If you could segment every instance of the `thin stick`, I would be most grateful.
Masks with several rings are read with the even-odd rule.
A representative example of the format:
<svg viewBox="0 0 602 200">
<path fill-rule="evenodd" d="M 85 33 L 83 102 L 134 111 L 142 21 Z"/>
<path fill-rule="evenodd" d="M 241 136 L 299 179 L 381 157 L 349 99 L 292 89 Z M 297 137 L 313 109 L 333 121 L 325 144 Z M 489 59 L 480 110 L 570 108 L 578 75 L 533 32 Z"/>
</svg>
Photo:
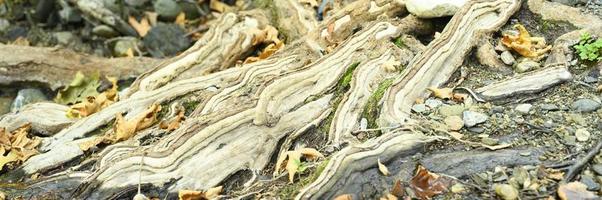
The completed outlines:
<svg viewBox="0 0 602 200">
<path fill-rule="evenodd" d="M 581 172 L 583 167 L 597 155 L 602 147 L 602 139 L 600 139 L 597 144 L 596 146 L 591 149 L 590 150 L 587 155 L 577 162 L 572 166 L 571 166 L 564 179 L 563 182 L 570 182 L 575 176 Z"/>
</svg>

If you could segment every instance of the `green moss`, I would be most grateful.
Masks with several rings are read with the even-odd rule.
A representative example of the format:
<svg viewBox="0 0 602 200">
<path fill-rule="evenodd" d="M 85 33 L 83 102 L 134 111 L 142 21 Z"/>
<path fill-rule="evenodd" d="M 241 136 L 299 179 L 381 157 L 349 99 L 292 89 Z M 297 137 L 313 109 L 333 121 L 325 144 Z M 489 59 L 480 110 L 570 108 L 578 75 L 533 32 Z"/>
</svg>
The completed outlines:
<svg viewBox="0 0 602 200">
<path fill-rule="evenodd" d="M 187 116 L 191 114 L 196 108 L 199 104 L 201 102 L 197 101 L 185 101 L 187 102 L 183 102 L 182 105 L 184 107 L 185 111 L 185 115 Z"/>
<path fill-rule="evenodd" d="M 349 66 L 343 75 L 343 77 L 339 79 L 339 80 L 336 87 L 334 92 L 335 98 L 332 104 L 333 110 L 336 110 L 342 100 L 343 94 L 347 92 L 349 89 L 351 81 L 353 77 L 353 73 L 355 69 L 359 66 L 360 62 L 356 62 Z M 330 125 L 334 117 L 334 112 L 332 112 L 326 119 L 322 121 L 321 125 L 319 127 L 318 131 L 322 134 L 327 135 L 330 129 Z M 309 97 L 312 98 L 316 99 L 319 97 Z"/>
<path fill-rule="evenodd" d="M 381 82 L 377 88 L 372 94 L 369 98 L 369 99 L 362 113 L 362 117 L 366 118 L 368 122 L 368 127 L 366 128 L 378 128 L 378 126 L 376 122 L 377 117 L 378 119 L 380 104 L 379 106 L 380 101 L 384 95 L 385 91 L 392 85 L 394 80 L 392 77 Z"/>
<path fill-rule="evenodd" d="M 401 37 L 399 37 L 397 38 L 392 42 L 398 47 L 401 48 L 407 47 L 406 46 Z"/>
<path fill-rule="evenodd" d="M 283 187 L 279 190 L 278 196 L 282 199 L 294 199 L 296 195 L 300 192 L 300 190 L 307 186 L 316 180 L 320 175 L 328 164 L 330 160 L 328 159 L 323 161 L 317 166 L 315 170 L 311 171 L 309 175 L 305 176 L 304 176 L 299 180 L 298 181 L 291 184 L 288 184 Z"/>
</svg>

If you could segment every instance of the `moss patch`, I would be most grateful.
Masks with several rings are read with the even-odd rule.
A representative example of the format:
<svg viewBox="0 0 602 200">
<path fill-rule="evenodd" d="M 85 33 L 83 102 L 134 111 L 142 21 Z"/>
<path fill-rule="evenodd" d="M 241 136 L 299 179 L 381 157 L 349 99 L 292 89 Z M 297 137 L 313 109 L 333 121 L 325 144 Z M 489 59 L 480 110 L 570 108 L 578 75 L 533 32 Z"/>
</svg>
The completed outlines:
<svg viewBox="0 0 602 200">
<path fill-rule="evenodd" d="M 291 184 L 288 184 L 284 186 L 280 189 L 279 190 L 278 196 L 282 199 L 294 199 L 295 197 L 299 192 L 299 191 L 308 185 L 316 180 L 320 175 L 328 164 L 330 160 L 328 159 L 323 161 L 317 166 L 315 170 L 310 171 L 308 176 L 304 176 L 299 180 L 298 181 Z"/>
<path fill-rule="evenodd" d="M 392 77 L 381 82 L 377 88 L 372 94 L 369 98 L 369 99 L 362 113 L 362 117 L 367 119 L 368 123 L 368 127 L 366 127 L 372 129 L 374 128 L 378 128 L 376 121 L 379 115 L 379 110 L 380 106 L 379 104 L 385 92 L 392 84 L 394 80 Z"/>
</svg>

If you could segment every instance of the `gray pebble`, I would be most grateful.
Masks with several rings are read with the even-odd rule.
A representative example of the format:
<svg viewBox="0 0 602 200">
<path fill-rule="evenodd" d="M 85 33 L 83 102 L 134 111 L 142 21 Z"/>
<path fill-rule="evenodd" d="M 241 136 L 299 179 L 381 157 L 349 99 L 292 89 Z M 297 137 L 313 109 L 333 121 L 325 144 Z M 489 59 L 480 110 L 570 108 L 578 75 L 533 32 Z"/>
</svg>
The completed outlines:
<svg viewBox="0 0 602 200">
<path fill-rule="evenodd" d="M 489 117 L 485 114 L 477 112 L 471 111 L 464 111 L 463 114 L 463 120 L 466 127 L 472 127 L 478 124 L 485 122 L 488 118 Z"/>
<path fill-rule="evenodd" d="M 515 107 L 515 109 L 516 111 L 524 115 L 525 114 L 529 114 L 529 112 L 532 107 L 532 105 L 530 104 L 520 104 Z"/>
<path fill-rule="evenodd" d="M 595 191 L 596 191 L 600 189 L 600 185 L 594 180 L 592 176 L 588 175 L 582 175 L 581 178 L 580 182 L 581 182 L 586 185 L 588 190 Z"/>
<path fill-rule="evenodd" d="M 600 108 L 601 104 L 600 103 L 590 99 L 580 99 L 574 102 L 573 101 L 572 108 L 575 110 L 579 112 L 590 112 L 595 111 Z"/>
<path fill-rule="evenodd" d="M 539 68 L 540 66 L 541 65 L 537 62 L 529 60 L 524 60 L 516 65 L 516 71 L 520 73 L 530 71 L 536 68 Z"/>
<path fill-rule="evenodd" d="M 48 99 L 43 93 L 41 90 L 32 88 L 27 88 L 29 89 L 23 89 L 18 91 L 17 95 L 14 100 L 11 109 L 13 112 L 18 110 L 24 106 L 29 104 L 38 102 L 47 101 Z"/>
<path fill-rule="evenodd" d="M 423 113 L 427 111 L 427 108 L 425 104 L 416 104 L 412 106 L 412 110 L 417 113 Z"/>
<path fill-rule="evenodd" d="M 428 99 L 425 101 L 425 105 L 429 107 L 430 108 L 436 108 L 444 103 L 440 100 L 436 99 Z"/>
<path fill-rule="evenodd" d="M 158 0 L 153 4 L 156 13 L 160 16 L 163 17 L 170 19 L 174 19 L 181 11 L 181 9 L 177 3 L 173 0 Z"/>
<path fill-rule="evenodd" d="M 540 107 L 542 110 L 547 111 L 555 111 L 559 110 L 559 107 L 553 104 L 541 104 Z"/>
<path fill-rule="evenodd" d="M 508 51 L 504 51 L 500 56 L 501 60 L 506 64 L 509 65 L 513 65 L 516 61 L 512 54 Z"/>
</svg>

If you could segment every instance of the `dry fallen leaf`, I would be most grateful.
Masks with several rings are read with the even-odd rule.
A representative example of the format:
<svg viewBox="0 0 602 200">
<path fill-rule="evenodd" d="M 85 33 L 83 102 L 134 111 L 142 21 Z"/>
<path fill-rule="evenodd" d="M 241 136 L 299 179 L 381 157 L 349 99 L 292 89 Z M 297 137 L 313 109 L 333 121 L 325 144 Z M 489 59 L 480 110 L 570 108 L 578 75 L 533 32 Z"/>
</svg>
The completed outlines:
<svg viewBox="0 0 602 200">
<path fill-rule="evenodd" d="M 112 77 L 106 77 L 112 84 L 112 88 L 102 93 L 95 97 L 91 96 L 88 96 L 85 101 L 72 105 L 66 113 L 67 117 L 72 118 L 80 118 L 85 117 L 97 112 L 106 107 L 112 104 L 118 100 L 117 91 L 118 93 L 117 79 Z"/>
<path fill-rule="evenodd" d="M 174 23 L 179 25 L 181 26 L 185 26 L 185 24 L 187 20 L 186 21 L 186 16 L 184 12 L 180 12 L 177 16 L 174 22 Z"/>
<path fill-rule="evenodd" d="M 440 88 L 430 87 L 427 89 L 434 93 L 432 94 L 436 97 L 442 99 L 452 99 L 453 97 L 453 88 Z"/>
<path fill-rule="evenodd" d="M 387 176 L 391 173 L 388 170 L 388 169 L 385 165 L 380 162 L 380 159 L 377 159 L 378 168 L 381 173 L 386 176 Z"/>
<path fill-rule="evenodd" d="M 397 197 L 403 197 L 405 194 L 404 186 L 402 184 L 400 180 L 397 180 L 394 185 L 391 191 L 391 194 L 395 195 Z"/>
<path fill-rule="evenodd" d="M 580 182 L 570 182 L 572 183 L 565 184 L 561 184 L 558 188 L 557 193 L 561 200 L 582 200 L 595 199 L 599 199 L 599 198 L 596 194 L 592 192 L 587 190 L 587 186 L 584 184 Z"/>
<path fill-rule="evenodd" d="M 155 12 L 150 12 L 146 11 L 145 14 L 145 15 L 147 18 L 151 26 L 151 27 L 156 25 L 157 23 L 158 14 Z"/>
<path fill-rule="evenodd" d="M 129 16 L 128 21 L 129 23 L 136 31 L 141 37 L 144 37 L 148 32 L 151 28 L 148 18 L 145 16 L 138 22 L 135 17 L 131 16 Z"/>
<path fill-rule="evenodd" d="M 23 162 L 32 156 L 39 153 L 36 148 L 42 141 L 36 137 L 32 138 L 28 138 L 28 133 L 31 128 L 29 123 L 18 128 L 10 133 L 4 128 L 0 129 L 0 169 L 7 163 L 17 161 Z"/>
<path fill-rule="evenodd" d="M 399 199 L 395 196 L 389 193 L 388 192 L 385 196 L 380 198 L 380 200 L 397 200 Z"/>
<path fill-rule="evenodd" d="M 284 43 L 278 39 L 278 30 L 271 26 L 268 26 L 262 30 L 256 29 L 249 30 L 253 36 L 251 44 L 255 46 L 262 43 L 267 45 L 261 52 L 258 56 L 247 57 L 243 63 L 247 64 L 250 63 L 265 59 L 274 54 L 278 50 L 284 48 Z"/>
<path fill-rule="evenodd" d="M 134 53 L 132 49 L 133 48 L 128 48 L 126 51 L 126 57 L 129 58 L 133 58 L 134 57 Z"/>
<path fill-rule="evenodd" d="M 233 10 L 233 8 L 227 4 L 222 2 L 218 0 L 211 0 L 209 5 L 211 10 L 218 11 L 216 12 L 222 13 L 227 12 Z"/>
<path fill-rule="evenodd" d="M 211 188 L 204 192 L 191 190 L 180 190 L 178 193 L 179 200 L 205 200 L 216 199 L 222 191 L 223 187 L 222 186 L 218 186 L 218 187 Z"/>
<path fill-rule="evenodd" d="M 169 122 L 163 121 L 159 124 L 159 126 L 161 129 L 165 129 L 168 131 L 172 131 L 180 127 L 181 122 L 184 120 L 185 120 L 185 112 L 182 108 L 175 117 L 171 120 Z"/>
<path fill-rule="evenodd" d="M 115 124 L 113 128 L 114 132 L 113 134 L 105 137 L 108 141 L 115 142 L 126 140 L 133 136 L 136 131 L 141 130 L 150 126 L 157 120 L 157 114 L 161 109 L 161 105 L 153 104 L 145 111 L 141 113 L 129 120 L 126 120 L 121 114 L 117 114 Z"/>
<path fill-rule="evenodd" d="M 344 194 L 336 196 L 333 200 L 353 200 L 352 195 L 348 194 Z"/>
<path fill-rule="evenodd" d="M 285 167 L 288 172 L 289 180 L 292 184 L 294 177 L 295 173 L 300 169 L 302 164 L 301 161 L 301 155 L 309 159 L 314 160 L 318 158 L 324 158 L 324 156 L 316 150 L 312 148 L 301 148 L 299 149 L 285 152 L 283 155 L 278 158 L 276 165 L 275 174 L 279 173 L 283 165 L 286 163 Z"/>
<path fill-rule="evenodd" d="M 436 174 L 430 172 L 425 168 L 423 166 L 419 165 L 416 172 L 415 176 L 411 179 L 409 184 L 410 188 L 414 191 L 415 195 L 421 199 L 429 199 L 435 195 L 440 194 L 447 190 L 451 183 L 451 179 L 447 177 L 443 177 Z"/>
<path fill-rule="evenodd" d="M 519 34 L 515 36 L 506 34 L 504 34 L 502 40 L 501 38 L 501 43 L 507 47 L 512 49 L 521 55 L 527 57 L 538 57 L 544 54 L 551 49 L 551 46 L 545 44 L 545 38 L 541 37 L 531 37 L 525 27 L 520 24 L 518 24 L 513 27 L 519 30 Z"/>
</svg>

